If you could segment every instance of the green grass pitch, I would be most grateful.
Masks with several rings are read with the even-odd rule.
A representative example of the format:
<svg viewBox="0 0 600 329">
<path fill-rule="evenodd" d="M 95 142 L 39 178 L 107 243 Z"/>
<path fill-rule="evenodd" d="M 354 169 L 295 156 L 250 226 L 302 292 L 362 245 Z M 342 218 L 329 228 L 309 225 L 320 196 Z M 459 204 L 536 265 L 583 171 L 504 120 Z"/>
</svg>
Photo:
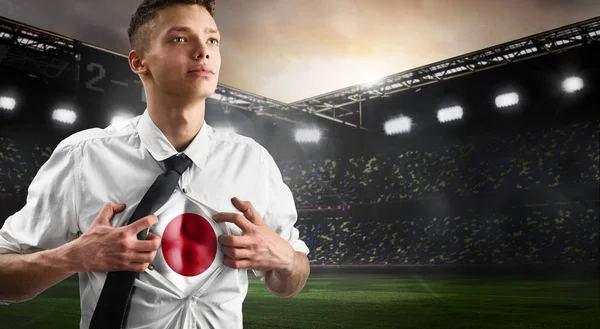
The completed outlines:
<svg viewBox="0 0 600 329">
<path fill-rule="evenodd" d="M 244 329 L 288 328 L 292 329 L 373 328 L 411 328 L 418 329 L 441 328 L 447 329 L 460 328 L 555 329 L 571 328 L 575 329 L 600 328 L 600 287 L 597 280 L 534 280 L 457 276 L 334 275 L 320 275 L 312 274 L 302 294 L 290 299 L 279 299 L 270 294 L 264 284 L 250 275 L 249 293 L 244 305 Z M 33 300 L 23 303 L 0 306 L 0 329 L 54 329 L 79 328 L 79 294 L 76 280 L 68 279 L 45 292 Z"/>
</svg>

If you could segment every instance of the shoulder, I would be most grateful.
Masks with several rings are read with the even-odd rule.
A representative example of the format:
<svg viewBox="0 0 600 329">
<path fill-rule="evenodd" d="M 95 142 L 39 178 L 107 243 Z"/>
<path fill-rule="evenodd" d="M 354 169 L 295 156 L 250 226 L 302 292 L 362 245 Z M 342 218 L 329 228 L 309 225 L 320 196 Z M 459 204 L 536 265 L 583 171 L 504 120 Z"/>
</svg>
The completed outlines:
<svg viewBox="0 0 600 329">
<path fill-rule="evenodd" d="M 209 126 L 209 134 L 215 150 L 230 150 L 232 157 L 243 155 L 246 159 L 252 158 L 259 161 L 264 168 L 272 172 L 275 160 L 266 148 L 258 142 L 252 138 L 228 131 L 220 131 Z"/>
<path fill-rule="evenodd" d="M 212 143 L 214 143 L 216 148 L 229 147 L 238 149 L 242 148 L 257 152 L 262 155 L 266 152 L 268 154 L 267 150 L 253 138 L 241 135 L 233 132 L 227 131 L 223 131 L 209 126 L 209 135 L 211 139 Z"/>
<path fill-rule="evenodd" d="M 87 143 L 94 142 L 107 143 L 124 138 L 128 139 L 132 136 L 137 134 L 137 130 L 136 128 L 139 117 L 134 118 L 118 124 L 113 124 L 105 128 L 93 128 L 82 130 L 73 134 L 62 140 L 56 148 L 56 151 L 79 149 L 83 148 Z"/>
</svg>

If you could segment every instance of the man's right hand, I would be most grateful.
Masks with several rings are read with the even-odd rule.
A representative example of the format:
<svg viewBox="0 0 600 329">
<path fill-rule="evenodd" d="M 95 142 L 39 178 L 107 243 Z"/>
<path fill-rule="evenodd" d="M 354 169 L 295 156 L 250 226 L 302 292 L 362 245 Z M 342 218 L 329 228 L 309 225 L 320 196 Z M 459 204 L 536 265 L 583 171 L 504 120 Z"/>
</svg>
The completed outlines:
<svg viewBox="0 0 600 329">
<path fill-rule="evenodd" d="M 107 272 L 120 271 L 143 272 L 153 260 L 160 245 L 160 237 L 149 232 L 146 240 L 139 240 L 136 235 L 141 231 L 149 228 L 158 223 L 158 218 L 153 214 L 142 218 L 131 224 L 123 227 L 114 228 L 110 222 L 114 215 L 121 212 L 126 208 L 125 204 L 114 204 L 108 201 L 87 231 L 77 239 L 71 242 L 69 257 L 71 261 L 76 263 L 74 267 L 79 268 L 78 272 Z"/>
</svg>

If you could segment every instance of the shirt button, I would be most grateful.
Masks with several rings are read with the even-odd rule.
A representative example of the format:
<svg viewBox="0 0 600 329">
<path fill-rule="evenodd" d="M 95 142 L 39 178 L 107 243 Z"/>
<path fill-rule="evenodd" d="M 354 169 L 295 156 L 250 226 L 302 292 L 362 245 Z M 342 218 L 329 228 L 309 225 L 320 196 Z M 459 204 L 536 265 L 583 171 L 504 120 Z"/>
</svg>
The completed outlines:
<svg viewBox="0 0 600 329">
<path fill-rule="evenodd" d="M 154 267 L 151 263 L 148 267 L 149 270 L 154 270 Z"/>
<path fill-rule="evenodd" d="M 187 190 L 184 188 L 183 187 L 182 192 L 185 194 L 187 194 Z"/>
</svg>

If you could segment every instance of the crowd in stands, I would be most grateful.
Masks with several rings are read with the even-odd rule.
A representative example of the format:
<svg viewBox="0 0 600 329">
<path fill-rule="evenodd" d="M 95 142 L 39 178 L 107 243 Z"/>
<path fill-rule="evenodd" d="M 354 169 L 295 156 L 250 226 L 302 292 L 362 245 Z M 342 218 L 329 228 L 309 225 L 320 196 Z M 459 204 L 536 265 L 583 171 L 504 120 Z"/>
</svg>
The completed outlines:
<svg viewBox="0 0 600 329">
<path fill-rule="evenodd" d="M 599 182 L 599 142 L 600 121 L 571 124 L 563 129 L 550 129 L 494 139 L 484 144 L 470 143 L 444 146 L 428 150 L 413 150 L 371 157 L 357 157 L 346 159 L 291 161 L 279 161 L 283 179 L 293 191 L 297 207 L 324 205 L 324 197 L 336 190 L 337 204 L 382 203 L 431 197 L 441 193 L 448 195 L 470 195 L 542 187 L 550 187 L 568 184 L 587 184 Z M 16 145 L 15 141 L 0 137 L 0 193 L 24 193 L 39 168 L 48 158 L 52 151 L 52 147 L 37 145 Z"/>
<path fill-rule="evenodd" d="M 13 195 L 26 194 L 29 186 L 35 175 L 40 168 L 49 158 L 53 151 L 53 147 L 23 142 L 19 142 L 6 138 L 0 137 L 0 193 Z"/>
<path fill-rule="evenodd" d="M 466 196 L 471 195 L 565 185 L 599 183 L 599 141 L 600 121 L 571 124 L 561 129 L 550 129 L 495 138 L 484 144 L 470 143 L 444 146 L 428 150 L 410 150 L 391 155 L 329 160 L 308 160 L 303 162 L 281 161 L 280 166 L 285 180 L 294 193 L 298 207 L 324 205 L 323 198 L 333 186 L 338 192 L 337 204 L 383 203 L 432 197 L 443 194 Z M 341 177 L 335 177 L 338 172 Z"/>
<path fill-rule="evenodd" d="M 292 190 L 298 207 L 333 205 L 383 204 L 448 195 L 465 197 L 490 193 L 599 183 L 599 142 L 600 120 L 568 125 L 561 129 L 551 128 L 539 131 L 506 136 L 485 141 L 441 146 L 437 148 L 408 150 L 392 154 L 336 159 L 279 162 L 284 181 Z M 438 217 L 401 216 L 383 221 L 348 217 L 336 220 L 299 221 L 297 226 L 311 250 L 309 257 L 313 264 L 459 264 L 468 263 L 504 264 L 573 263 L 598 261 L 598 204 L 594 207 L 584 206 L 533 208 L 509 215 L 503 213 Z M 52 147 L 22 143 L 0 137 L 0 194 L 24 195 L 35 174 L 52 153 Z"/>
<path fill-rule="evenodd" d="M 579 205 L 557 207 L 531 208 L 512 214 L 500 213 L 488 215 L 434 217 L 410 217 L 400 214 L 392 221 L 344 219 L 339 220 L 300 222 L 298 226 L 303 239 L 311 250 L 310 258 L 312 264 L 499 264 L 590 264 L 599 262 L 599 218 L 598 207 L 587 207 Z"/>
</svg>

